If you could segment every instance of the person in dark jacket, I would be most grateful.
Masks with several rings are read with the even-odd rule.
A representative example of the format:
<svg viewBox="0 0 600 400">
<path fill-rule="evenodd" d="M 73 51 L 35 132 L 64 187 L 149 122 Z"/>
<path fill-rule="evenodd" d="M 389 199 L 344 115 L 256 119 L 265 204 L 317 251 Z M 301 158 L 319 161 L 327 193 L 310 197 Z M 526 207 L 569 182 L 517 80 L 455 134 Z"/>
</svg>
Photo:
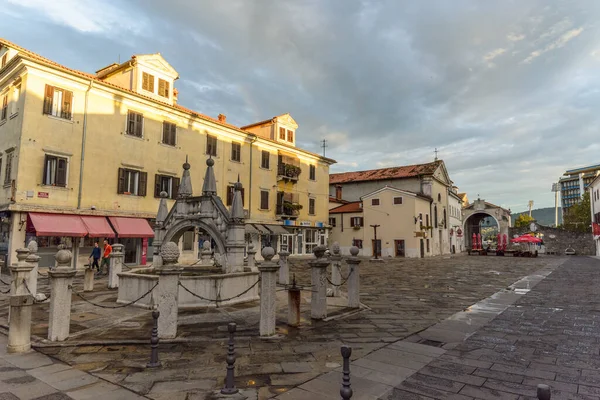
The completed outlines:
<svg viewBox="0 0 600 400">
<path fill-rule="evenodd" d="M 101 256 L 101 250 L 99 247 L 99 243 L 95 241 L 94 247 L 90 256 L 93 260 L 91 267 L 92 269 L 96 268 L 98 273 L 100 272 L 99 261 L 99 260 Z"/>
</svg>

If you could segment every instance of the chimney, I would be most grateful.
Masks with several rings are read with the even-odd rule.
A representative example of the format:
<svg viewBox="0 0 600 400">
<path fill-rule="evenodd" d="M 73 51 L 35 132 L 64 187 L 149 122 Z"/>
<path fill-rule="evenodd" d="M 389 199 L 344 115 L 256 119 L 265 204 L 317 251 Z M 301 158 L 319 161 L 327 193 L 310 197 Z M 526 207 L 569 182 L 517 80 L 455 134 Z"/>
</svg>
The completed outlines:
<svg viewBox="0 0 600 400">
<path fill-rule="evenodd" d="M 218 117 L 219 122 L 225 123 L 226 121 L 226 115 L 222 114 L 219 114 Z"/>
<path fill-rule="evenodd" d="M 335 196 L 336 200 L 342 200 L 342 187 L 341 185 L 337 185 L 335 186 L 336 192 Z"/>
</svg>

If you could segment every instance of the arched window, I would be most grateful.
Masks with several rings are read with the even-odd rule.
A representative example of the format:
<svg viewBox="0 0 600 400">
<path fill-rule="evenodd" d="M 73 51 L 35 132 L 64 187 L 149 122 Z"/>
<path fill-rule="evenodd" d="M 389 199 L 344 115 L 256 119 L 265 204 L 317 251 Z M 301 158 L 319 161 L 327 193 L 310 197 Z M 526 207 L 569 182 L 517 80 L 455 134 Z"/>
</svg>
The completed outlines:
<svg viewBox="0 0 600 400">
<path fill-rule="evenodd" d="M 438 202 L 441 202 L 441 193 L 438 193 Z"/>
<path fill-rule="evenodd" d="M 448 223 L 446 219 L 447 214 L 446 213 L 446 209 L 444 209 L 443 212 L 443 221 L 446 227 L 447 225 L 448 227 Z"/>
</svg>

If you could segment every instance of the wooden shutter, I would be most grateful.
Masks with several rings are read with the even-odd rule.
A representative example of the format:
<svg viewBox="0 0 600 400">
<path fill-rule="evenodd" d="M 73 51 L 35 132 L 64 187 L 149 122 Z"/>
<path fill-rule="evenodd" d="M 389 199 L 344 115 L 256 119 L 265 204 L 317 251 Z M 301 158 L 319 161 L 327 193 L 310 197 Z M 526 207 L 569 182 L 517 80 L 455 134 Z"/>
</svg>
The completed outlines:
<svg viewBox="0 0 600 400">
<path fill-rule="evenodd" d="M 157 174 L 155 174 L 155 189 L 154 196 L 158 198 L 160 197 L 161 189 L 161 175 Z"/>
<path fill-rule="evenodd" d="M 139 174 L 138 191 L 138 196 L 146 196 L 147 190 L 147 172 L 141 172 L 140 170 Z"/>
<path fill-rule="evenodd" d="M 233 199 L 234 188 L 232 185 L 228 185 L 230 186 L 227 186 L 226 203 L 227 207 L 228 206 L 232 205 Z"/>
<path fill-rule="evenodd" d="M 352 217 L 350 219 L 350 227 L 354 227 L 355 225 L 355 219 L 356 218 Z"/>
<path fill-rule="evenodd" d="M 164 97 L 168 97 L 169 95 L 169 82 L 166 82 L 165 80 L 164 87 L 165 85 L 164 92 Z"/>
<path fill-rule="evenodd" d="M 177 128 L 176 124 L 172 123 L 174 124 L 170 124 L 170 133 L 171 135 L 170 140 L 170 144 L 174 146 L 176 145 L 176 132 Z"/>
<path fill-rule="evenodd" d="M 72 107 L 72 103 L 73 93 L 70 91 L 63 91 L 63 103 L 62 108 L 61 117 L 67 119 L 71 119 L 72 113 L 71 114 Z"/>
<path fill-rule="evenodd" d="M 143 79 L 142 88 L 145 90 L 149 90 L 149 75 L 147 73 L 143 72 Z"/>
<path fill-rule="evenodd" d="M 56 177 L 55 181 L 57 186 L 66 186 L 67 160 L 62 158 L 57 158 L 57 164 Z"/>
<path fill-rule="evenodd" d="M 48 180 L 47 182 L 46 180 L 48 165 L 49 156 L 47 155 L 45 155 L 44 160 L 43 174 L 42 183 L 45 184 L 49 184 Z"/>
<path fill-rule="evenodd" d="M 172 178 L 172 198 L 175 199 L 178 197 L 178 193 L 180 182 L 180 178 Z"/>
<path fill-rule="evenodd" d="M 286 129 L 282 127 L 280 127 L 279 130 L 279 138 L 283 140 L 287 139 L 286 138 Z"/>
<path fill-rule="evenodd" d="M 118 171 L 118 184 L 117 193 L 119 194 L 123 194 L 125 191 L 125 174 L 126 172 L 124 168 L 119 168 Z"/>
<path fill-rule="evenodd" d="M 269 192 L 267 191 L 261 191 L 261 209 L 266 210 L 268 209 L 269 203 Z"/>
<path fill-rule="evenodd" d="M 142 133 L 143 123 L 143 115 L 138 113 L 137 115 L 136 113 L 136 136 L 141 137 L 142 137 L 143 131 Z"/>
<path fill-rule="evenodd" d="M 362 217 L 358 217 L 359 219 L 359 226 L 363 227 L 364 225 L 364 218 Z"/>
<path fill-rule="evenodd" d="M 54 93 L 54 87 L 46 84 L 45 87 L 45 93 L 43 109 L 43 114 L 48 114 L 49 116 L 52 112 L 52 104 Z"/>
</svg>

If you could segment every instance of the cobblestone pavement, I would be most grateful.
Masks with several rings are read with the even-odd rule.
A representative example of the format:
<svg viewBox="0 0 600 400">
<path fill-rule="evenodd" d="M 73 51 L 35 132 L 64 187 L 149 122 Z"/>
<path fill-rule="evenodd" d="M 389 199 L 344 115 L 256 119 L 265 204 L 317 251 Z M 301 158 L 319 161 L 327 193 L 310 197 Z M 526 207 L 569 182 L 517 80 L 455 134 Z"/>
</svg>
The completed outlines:
<svg viewBox="0 0 600 400">
<path fill-rule="evenodd" d="M 548 264 L 559 265 L 565 258 L 555 257 L 529 259 L 506 257 L 453 256 L 445 258 L 388 260 L 383 264 L 364 261 L 361 265 L 361 301 L 370 308 L 358 313 L 325 322 L 303 319 L 301 328 L 289 328 L 285 325 L 286 313 L 285 291 L 279 293 L 278 327 L 281 338 L 272 342 L 258 339 L 258 304 L 252 304 L 197 311 L 187 311 L 179 314 L 179 340 L 161 344 L 160 354 L 164 367 L 158 370 L 145 370 L 149 355 L 148 341 L 151 324 L 150 311 L 129 307 L 114 310 L 95 307 L 73 295 L 71 337 L 66 342 L 56 345 L 40 344 L 38 350 L 65 362 L 78 369 L 123 386 L 154 399 L 202 399 L 206 393 L 221 386 L 225 372 L 226 323 L 234 321 L 238 324 L 236 382 L 241 388 L 255 388 L 260 399 L 274 396 L 337 368 L 340 362 L 339 348 L 343 343 L 353 346 L 353 360 L 359 359 L 386 345 L 414 334 L 491 295 Z M 93 302 L 108 306 L 115 305 L 116 292 L 105 289 L 106 281 L 96 282 L 95 292 L 82 294 Z M 36 304 L 35 308 L 33 334 L 43 338 L 47 333 L 48 304 Z M 307 260 L 292 260 L 292 270 L 301 285 L 310 285 Z M 345 310 L 332 303 L 328 310 L 340 314 Z M 0 313 L 0 324 L 6 324 L 6 311 Z M 79 277 L 74 284 L 76 290 L 81 290 L 82 283 Z M 47 287 L 42 278 L 39 291 L 46 293 Z M 304 301 L 303 316 L 309 316 L 308 307 Z M 302 299 L 307 300 L 311 293 L 305 292 Z"/>
</svg>

